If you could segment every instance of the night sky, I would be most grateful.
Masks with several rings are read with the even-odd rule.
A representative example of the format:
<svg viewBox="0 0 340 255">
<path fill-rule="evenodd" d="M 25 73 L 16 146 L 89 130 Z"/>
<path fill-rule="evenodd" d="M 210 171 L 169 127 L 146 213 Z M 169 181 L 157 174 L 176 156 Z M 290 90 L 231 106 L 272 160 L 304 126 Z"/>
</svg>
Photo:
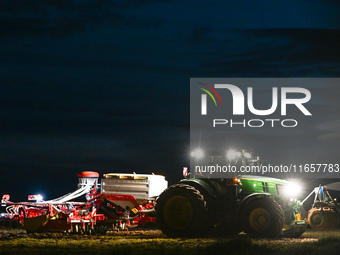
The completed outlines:
<svg viewBox="0 0 340 255">
<path fill-rule="evenodd" d="M 340 77 L 340 4 L 337 0 L 237 1 L 202 1 L 140 0 L 128 1 L 0 0 L 0 75 L 1 79 L 0 112 L 0 192 L 11 194 L 14 200 L 25 199 L 28 194 L 41 193 L 50 199 L 76 189 L 78 171 L 93 170 L 102 174 L 110 172 L 131 172 L 164 174 L 172 184 L 181 178 L 182 167 L 188 165 L 190 141 L 189 90 L 190 77 Z M 340 143 L 340 120 L 336 114 L 340 113 L 339 90 L 334 86 L 327 89 L 315 88 L 317 98 L 311 106 L 313 113 L 320 114 L 330 107 L 332 115 L 317 126 L 310 127 L 315 134 L 315 142 L 320 142 L 323 153 L 337 157 Z M 261 139 L 251 138 L 252 147 L 266 148 L 266 144 Z M 293 145 L 302 150 L 307 146 L 302 143 Z"/>
</svg>

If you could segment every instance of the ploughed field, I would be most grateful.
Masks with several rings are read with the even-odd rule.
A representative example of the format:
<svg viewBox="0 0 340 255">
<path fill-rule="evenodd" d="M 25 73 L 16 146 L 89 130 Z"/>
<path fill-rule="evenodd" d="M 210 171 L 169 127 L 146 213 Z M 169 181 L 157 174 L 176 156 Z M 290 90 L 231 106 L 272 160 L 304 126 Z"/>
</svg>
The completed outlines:
<svg viewBox="0 0 340 255">
<path fill-rule="evenodd" d="M 169 238 L 164 235 L 158 230 L 141 230 L 114 232 L 109 232 L 105 235 L 78 235 L 62 233 L 41 233 L 27 234 L 26 231 L 19 229 L 0 229 L 0 254 L 23 254 L 27 255 L 32 254 L 208 254 L 212 255 L 219 254 L 286 254 L 295 255 L 306 254 L 310 255 L 317 254 L 340 254 L 340 228 L 332 230 L 324 231 L 317 231 L 309 229 L 299 238 L 261 239 L 253 239 L 244 234 L 227 237 L 196 238 L 192 239 L 184 238 Z"/>
</svg>

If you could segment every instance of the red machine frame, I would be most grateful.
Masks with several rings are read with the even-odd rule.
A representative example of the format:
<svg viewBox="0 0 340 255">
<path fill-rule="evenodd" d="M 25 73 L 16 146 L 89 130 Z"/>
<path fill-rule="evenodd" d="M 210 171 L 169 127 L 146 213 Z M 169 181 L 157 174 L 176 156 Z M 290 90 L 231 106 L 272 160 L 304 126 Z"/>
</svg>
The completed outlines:
<svg viewBox="0 0 340 255">
<path fill-rule="evenodd" d="M 10 196 L 6 194 L 2 197 L 1 205 L 6 205 L 7 214 L 0 219 L 0 224 L 7 225 L 9 220 L 12 227 L 21 225 L 29 232 L 56 231 L 66 231 L 76 233 L 103 233 L 109 230 L 123 230 L 129 227 L 145 226 L 156 222 L 153 214 L 154 210 L 154 200 L 146 200 L 137 202 L 136 198 L 132 195 L 120 194 L 103 194 L 98 191 L 98 180 L 99 174 L 95 172 L 83 172 L 77 175 L 80 181 L 78 187 L 90 187 L 86 193 L 87 202 L 59 202 L 56 200 L 33 202 L 25 202 L 15 203 L 10 201 Z M 127 204 L 127 206 L 118 205 L 119 203 Z"/>
</svg>

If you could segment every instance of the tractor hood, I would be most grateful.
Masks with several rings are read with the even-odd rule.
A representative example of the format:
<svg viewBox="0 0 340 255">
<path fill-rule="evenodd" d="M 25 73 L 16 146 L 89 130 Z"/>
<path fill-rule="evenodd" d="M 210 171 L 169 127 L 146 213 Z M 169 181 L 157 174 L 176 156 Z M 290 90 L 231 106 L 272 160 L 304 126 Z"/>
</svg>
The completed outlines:
<svg viewBox="0 0 340 255">
<path fill-rule="evenodd" d="M 242 189 L 244 194 L 259 193 L 269 193 L 275 196 L 283 196 L 291 198 L 298 198 L 300 194 L 301 186 L 295 183 L 285 180 L 275 178 L 259 176 L 246 175 L 242 175 L 240 178 L 241 183 L 240 186 Z"/>
<path fill-rule="evenodd" d="M 246 175 L 241 175 L 240 180 L 242 181 L 249 181 L 268 182 L 276 184 L 280 184 L 285 185 L 290 183 L 290 182 L 286 180 L 280 179 L 269 177 L 262 176 Z"/>
</svg>

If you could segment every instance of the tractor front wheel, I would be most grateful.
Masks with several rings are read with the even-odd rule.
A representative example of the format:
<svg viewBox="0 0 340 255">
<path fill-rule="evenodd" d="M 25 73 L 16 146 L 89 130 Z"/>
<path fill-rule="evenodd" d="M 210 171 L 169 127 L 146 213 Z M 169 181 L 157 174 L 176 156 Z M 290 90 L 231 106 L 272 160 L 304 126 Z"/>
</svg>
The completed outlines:
<svg viewBox="0 0 340 255">
<path fill-rule="evenodd" d="M 172 237 L 195 237 L 200 236 L 208 231 L 208 221 L 206 203 L 203 197 L 198 190 L 191 186 L 186 184 L 176 184 L 171 186 L 162 193 L 157 200 L 156 208 L 156 219 L 159 226 L 163 233 Z"/>
<path fill-rule="evenodd" d="M 284 214 L 280 205 L 275 201 L 269 198 L 265 197 L 259 197 L 261 198 L 252 199 L 244 204 L 244 205 L 241 209 L 240 220 L 242 227 L 243 231 L 253 236 L 257 237 L 261 237 L 274 238 L 279 237 L 282 231 L 283 227 L 284 218 Z"/>
</svg>

